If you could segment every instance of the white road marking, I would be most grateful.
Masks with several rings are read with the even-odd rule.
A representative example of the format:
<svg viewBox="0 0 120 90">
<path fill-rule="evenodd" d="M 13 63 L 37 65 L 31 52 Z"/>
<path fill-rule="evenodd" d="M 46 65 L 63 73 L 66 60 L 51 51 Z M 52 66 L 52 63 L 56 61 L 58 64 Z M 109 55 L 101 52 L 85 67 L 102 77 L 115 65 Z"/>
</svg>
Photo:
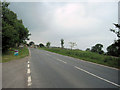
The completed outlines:
<svg viewBox="0 0 120 90">
<path fill-rule="evenodd" d="M 57 53 L 51 52 L 50 53 L 52 54 L 61 56 L 69 58 L 76 60 L 74 61 L 80 60 L 84 62 L 86 62 L 97 65 L 101 66 L 112 69 L 116 70 L 120 70 L 118 69 L 113 67 L 107 66 L 100 64 L 99 64 L 92 62 L 83 60 L 69 56 L 62 55 Z M 47 52 L 49 52 L 48 50 Z"/>
<path fill-rule="evenodd" d="M 30 76 L 31 73 L 29 61 L 28 62 L 27 67 L 28 67 L 27 71 L 28 77 L 28 83 L 27 84 L 29 88 L 32 84 L 31 75 Z"/>
<path fill-rule="evenodd" d="M 29 88 L 32 84 L 31 75 L 30 66 L 30 62 L 29 60 L 27 63 L 28 70 L 27 68 L 28 80 L 28 84 L 27 82 Z M 31 52 L 29 48 L 28 47 L 29 51 L 29 59 L 30 61 L 31 56 Z"/>
<path fill-rule="evenodd" d="M 96 75 L 85 70 L 76 66 L 74 66 L 75 68 L 87 73 L 88 74 L 89 74 L 100 79 L 112 84 L 118 87 L 120 87 L 120 85 L 119 85 L 115 83 L 105 79 Z"/>
<path fill-rule="evenodd" d="M 28 60 L 28 65 L 30 63 Z"/>
<path fill-rule="evenodd" d="M 28 82 L 31 82 L 31 76 L 28 76 Z"/>
<path fill-rule="evenodd" d="M 28 47 L 29 52 L 29 56 L 31 56 L 31 52 L 29 48 Z"/>
<path fill-rule="evenodd" d="M 48 54 L 47 54 L 45 55 L 52 56 Z"/>
<path fill-rule="evenodd" d="M 100 64 L 88 61 L 83 60 L 76 58 L 70 57 L 77 60 L 74 61 L 79 60 L 83 62 L 86 62 L 92 64 L 98 65 L 102 67 L 105 67 L 110 69 L 119 70 L 119 69 L 113 67 L 107 66 Z"/>
<path fill-rule="evenodd" d="M 64 61 L 60 59 L 57 59 L 57 60 L 62 62 L 66 64 L 67 62 Z"/>
<path fill-rule="evenodd" d="M 29 63 L 27 67 L 30 68 L 30 64 Z"/>
<path fill-rule="evenodd" d="M 31 76 L 28 76 L 28 86 L 31 86 L 32 85 Z"/>
<path fill-rule="evenodd" d="M 79 60 L 83 62 L 87 62 L 88 63 L 97 65 L 111 69 L 118 70 L 120 69 L 118 69 L 113 67 L 107 66 L 100 64 L 88 61 L 87 61 L 80 59 L 68 56 L 64 56 L 68 58 L 74 59 L 74 61 L 78 61 L 76 60 L 80 61 Z"/>
<path fill-rule="evenodd" d="M 32 84 L 30 81 L 28 84 L 28 86 L 29 88 Z"/>
<path fill-rule="evenodd" d="M 27 73 L 30 74 L 31 73 L 30 69 L 27 69 Z"/>
</svg>

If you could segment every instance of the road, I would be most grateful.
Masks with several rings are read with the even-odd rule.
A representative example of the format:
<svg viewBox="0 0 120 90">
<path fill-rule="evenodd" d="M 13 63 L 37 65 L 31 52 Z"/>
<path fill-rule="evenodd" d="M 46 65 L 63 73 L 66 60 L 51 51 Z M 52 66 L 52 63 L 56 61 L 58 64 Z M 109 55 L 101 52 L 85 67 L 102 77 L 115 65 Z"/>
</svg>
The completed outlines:
<svg viewBox="0 0 120 90">
<path fill-rule="evenodd" d="M 18 59 L 19 60 L 14 60 L 4 63 L 2 63 L 2 88 L 23 88 L 27 88 L 27 73 L 26 75 L 27 66 L 26 66 L 28 59 L 28 57 L 24 57 L 26 58 Z M 3 90 L 5 89 L 1 89 Z"/>
<path fill-rule="evenodd" d="M 118 81 L 118 70 L 116 69 L 103 66 L 91 63 L 81 60 L 80 60 L 66 56 L 61 55 L 50 52 L 43 50 L 35 49 L 30 47 L 31 57 L 29 61 L 30 63 L 28 67 L 29 67 L 29 71 L 30 75 L 31 78 L 29 78 L 31 83 L 30 86 L 32 88 L 116 88 L 120 87 Z"/>
</svg>

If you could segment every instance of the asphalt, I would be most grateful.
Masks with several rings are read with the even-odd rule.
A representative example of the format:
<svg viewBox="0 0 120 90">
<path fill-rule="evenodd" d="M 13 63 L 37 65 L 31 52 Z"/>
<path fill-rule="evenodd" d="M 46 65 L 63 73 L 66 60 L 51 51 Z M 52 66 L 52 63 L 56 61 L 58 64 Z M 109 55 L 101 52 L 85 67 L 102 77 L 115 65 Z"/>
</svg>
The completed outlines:
<svg viewBox="0 0 120 90">
<path fill-rule="evenodd" d="M 106 67 L 99 65 L 91 63 L 81 60 L 73 58 L 70 57 L 57 54 L 43 50 L 36 49 L 32 48 L 30 48 L 31 54 L 30 64 L 31 76 L 32 85 L 29 87 L 34 88 L 117 88 L 119 87 L 118 76 L 118 72 L 119 70 L 112 68 Z"/>
<path fill-rule="evenodd" d="M 28 57 L 27 57 L 25 58 L 24 58 L 17 60 L 10 61 L 2 64 L 2 88 L 27 88 L 27 73 L 26 75 L 27 65 Z"/>
</svg>

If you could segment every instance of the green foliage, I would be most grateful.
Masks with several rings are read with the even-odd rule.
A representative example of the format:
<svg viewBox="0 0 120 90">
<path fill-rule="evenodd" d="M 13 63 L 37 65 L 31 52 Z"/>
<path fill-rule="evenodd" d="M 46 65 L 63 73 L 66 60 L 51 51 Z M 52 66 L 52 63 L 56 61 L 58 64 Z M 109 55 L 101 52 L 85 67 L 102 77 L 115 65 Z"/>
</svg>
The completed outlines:
<svg viewBox="0 0 120 90">
<path fill-rule="evenodd" d="M 10 47 L 14 47 L 16 45 L 13 43 L 17 42 L 18 37 L 17 32 L 13 27 L 7 24 L 2 28 L 2 42 L 3 40 L 2 44 L 3 46 L 2 47 L 3 51 L 7 51 Z"/>
<path fill-rule="evenodd" d="M 30 46 L 36 44 L 32 41 L 30 42 L 29 43 Z"/>
<path fill-rule="evenodd" d="M 120 57 L 120 25 L 116 24 L 113 25 L 115 25 L 117 29 L 111 29 L 109 30 L 113 32 L 117 35 L 118 39 L 119 40 L 115 40 L 113 44 L 107 47 L 107 54 L 110 55 Z"/>
<path fill-rule="evenodd" d="M 61 39 L 61 48 L 64 48 L 64 39 Z"/>
<path fill-rule="evenodd" d="M 91 51 L 90 48 L 87 48 L 86 51 Z"/>
<path fill-rule="evenodd" d="M 25 42 L 26 39 L 27 41 L 29 34 L 30 36 L 28 29 L 24 27 L 23 22 L 22 24 L 22 20 L 18 20 L 17 17 L 16 13 L 15 13 L 8 8 L 8 7 L 10 3 L 4 2 L 2 2 L 2 15 L 3 13 L 2 20 L 2 37 L 3 43 L 2 41 L 3 48 L 2 46 L 2 51 L 5 52 L 11 47 L 15 47 L 16 45 L 20 45 L 20 44 Z"/>
<path fill-rule="evenodd" d="M 39 45 L 41 48 L 46 46 L 43 45 L 45 44 L 40 43 Z"/>
<path fill-rule="evenodd" d="M 45 50 L 57 53 L 64 55 L 69 56 L 76 58 L 77 58 L 88 61 L 96 63 L 105 65 L 113 67 L 120 68 L 119 64 L 118 66 L 118 60 L 119 62 L 120 58 L 112 57 L 113 56 L 108 56 L 100 54 L 99 54 L 92 52 L 87 51 L 75 50 L 66 49 L 54 48 L 44 48 Z"/>
<path fill-rule="evenodd" d="M 117 48 L 115 44 L 113 44 L 108 47 L 107 48 L 107 52 L 108 50 L 107 54 L 110 55 L 114 56 L 118 55 L 117 50 Z"/>
<path fill-rule="evenodd" d="M 116 27 L 117 28 L 119 29 L 110 29 L 110 31 L 114 32 L 120 40 L 120 25 L 118 24 L 114 24 Z"/>
<path fill-rule="evenodd" d="M 47 48 L 49 48 L 51 43 L 49 42 L 47 42 L 46 45 Z"/>
<path fill-rule="evenodd" d="M 29 51 L 27 47 L 23 47 L 25 48 L 12 48 L 8 49 L 8 51 L 3 54 L 2 57 L 2 62 L 7 62 L 13 60 L 17 60 L 21 58 L 25 57 L 29 55 Z M 18 50 L 19 51 L 19 55 L 18 56 L 14 56 L 14 50 Z"/>
<path fill-rule="evenodd" d="M 103 54 L 105 52 L 102 50 L 103 46 L 102 44 L 96 44 L 96 45 L 92 47 L 91 52 L 95 52 L 101 54 Z"/>
</svg>

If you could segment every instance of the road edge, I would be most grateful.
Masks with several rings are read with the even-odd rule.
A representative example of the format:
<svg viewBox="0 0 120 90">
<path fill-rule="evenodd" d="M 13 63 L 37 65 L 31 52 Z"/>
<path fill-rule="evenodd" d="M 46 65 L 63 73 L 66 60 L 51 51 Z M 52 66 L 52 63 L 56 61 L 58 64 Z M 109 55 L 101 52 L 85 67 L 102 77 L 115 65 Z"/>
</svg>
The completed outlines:
<svg viewBox="0 0 120 90">
<path fill-rule="evenodd" d="M 113 67 L 112 67 L 105 65 L 92 62 L 84 60 L 77 58 L 65 55 L 53 52 L 52 53 L 64 56 L 75 59 L 80 60 L 84 62 L 86 62 L 97 65 L 105 67 L 116 70 L 120 70 L 120 69 Z M 46 50 L 44 51 L 50 52 L 52 51 L 48 51 Z M 39 50 L 40 50 L 40 49 L 39 48 Z M 44 49 L 43 48 L 43 50 L 44 50 Z"/>
</svg>

